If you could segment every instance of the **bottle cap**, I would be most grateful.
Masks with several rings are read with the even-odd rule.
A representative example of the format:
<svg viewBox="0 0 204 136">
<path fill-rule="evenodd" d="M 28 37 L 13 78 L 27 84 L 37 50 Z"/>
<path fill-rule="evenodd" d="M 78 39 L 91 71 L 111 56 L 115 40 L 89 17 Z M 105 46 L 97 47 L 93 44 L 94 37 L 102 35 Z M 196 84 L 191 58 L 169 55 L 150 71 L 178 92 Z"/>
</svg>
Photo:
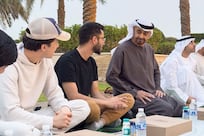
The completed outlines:
<svg viewBox="0 0 204 136">
<path fill-rule="evenodd" d="M 187 106 L 183 106 L 183 109 L 189 109 L 189 107 Z"/>
<path fill-rule="evenodd" d="M 196 102 L 195 99 L 191 99 L 191 103 L 195 103 Z"/>
<path fill-rule="evenodd" d="M 129 122 L 129 119 L 127 118 L 123 118 L 123 122 Z"/>
<path fill-rule="evenodd" d="M 138 108 L 139 113 L 140 112 L 144 112 L 144 108 Z"/>
</svg>

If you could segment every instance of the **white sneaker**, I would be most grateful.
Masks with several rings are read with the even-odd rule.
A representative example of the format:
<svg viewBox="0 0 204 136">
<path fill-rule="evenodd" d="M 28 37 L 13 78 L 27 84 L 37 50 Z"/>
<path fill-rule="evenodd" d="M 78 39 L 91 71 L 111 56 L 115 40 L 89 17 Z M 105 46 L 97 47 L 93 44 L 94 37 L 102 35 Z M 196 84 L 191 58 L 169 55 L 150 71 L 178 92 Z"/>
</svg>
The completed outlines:
<svg viewBox="0 0 204 136">
<path fill-rule="evenodd" d="M 99 120 L 99 121 L 91 123 L 91 124 L 86 127 L 87 129 L 92 130 L 97 130 L 103 127 L 104 125 L 103 121 L 101 120 Z"/>
<path fill-rule="evenodd" d="M 112 127 L 116 127 L 121 125 L 122 120 L 120 119 L 118 119 L 113 122 L 105 126 Z"/>
</svg>

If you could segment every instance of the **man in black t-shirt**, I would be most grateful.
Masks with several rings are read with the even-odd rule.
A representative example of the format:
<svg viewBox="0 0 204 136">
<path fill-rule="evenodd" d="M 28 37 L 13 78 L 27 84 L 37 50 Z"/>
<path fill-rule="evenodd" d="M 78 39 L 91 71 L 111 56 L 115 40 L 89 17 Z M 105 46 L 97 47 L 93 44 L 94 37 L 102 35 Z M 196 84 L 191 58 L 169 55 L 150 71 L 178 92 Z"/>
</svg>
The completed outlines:
<svg viewBox="0 0 204 136">
<path fill-rule="evenodd" d="M 86 100 L 89 104 L 91 111 L 89 116 L 86 121 L 86 123 L 89 123 L 87 129 L 97 130 L 101 128 L 105 125 L 107 125 L 115 121 L 121 117 L 133 107 L 134 101 L 133 96 L 127 93 L 113 97 L 107 98 L 103 95 L 101 93 L 98 88 L 98 81 L 97 66 L 94 58 L 90 56 L 94 53 L 100 54 L 101 50 L 105 43 L 104 32 L 104 27 L 100 24 L 92 22 L 91 23 L 87 23 L 82 26 L 79 31 L 79 46 L 75 49 L 71 51 L 66 53 L 60 57 L 55 66 L 55 70 L 58 77 L 59 83 L 63 90 L 66 98 L 71 99 L 69 100 L 76 99 L 82 99 Z"/>
</svg>

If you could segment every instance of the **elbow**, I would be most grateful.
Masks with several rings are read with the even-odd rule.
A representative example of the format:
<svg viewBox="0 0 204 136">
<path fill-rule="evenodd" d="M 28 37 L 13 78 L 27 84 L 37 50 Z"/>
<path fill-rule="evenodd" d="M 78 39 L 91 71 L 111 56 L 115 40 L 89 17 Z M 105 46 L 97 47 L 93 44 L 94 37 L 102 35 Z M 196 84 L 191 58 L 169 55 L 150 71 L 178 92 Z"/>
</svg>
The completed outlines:
<svg viewBox="0 0 204 136">
<path fill-rule="evenodd" d="M 67 95 L 67 98 L 70 100 L 74 100 L 78 98 L 77 95 Z"/>
<path fill-rule="evenodd" d="M 108 84 L 110 80 L 109 76 L 106 76 L 106 81 Z"/>
<path fill-rule="evenodd" d="M 112 80 L 111 76 L 106 76 L 106 82 L 110 84 L 111 86 L 112 84 Z"/>
</svg>

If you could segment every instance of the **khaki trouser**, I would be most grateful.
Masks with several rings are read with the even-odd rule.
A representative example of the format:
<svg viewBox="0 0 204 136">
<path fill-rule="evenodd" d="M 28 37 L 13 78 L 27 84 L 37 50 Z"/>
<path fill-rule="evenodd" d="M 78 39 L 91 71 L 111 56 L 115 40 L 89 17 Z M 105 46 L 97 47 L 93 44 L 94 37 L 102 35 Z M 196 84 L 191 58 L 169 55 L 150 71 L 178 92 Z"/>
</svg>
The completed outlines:
<svg viewBox="0 0 204 136">
<path fill-rule="evenodd" d="M 99 106 L 95 101 L 91 100 L 87 100 L 88 103 L 91 111 L 85 122 L 86 123 L 90 123 L 96 121 L 97 121 L 101 118 L 104 119 L 105 123 L 105 125 L 107 125 L 120 118 L 130 110 L 133 106 L 135 101 L 132 95 L 128 93 L 124 93 L 124 94 L 119 95 L 116 97 L 127 97 L 127 103 L 125 103 L 129 106 L 128 107 L 124 109 L 114 110 L 116 109 L 108 109 L 110 108 L 101 109 L 103 108 Z"/>
</svg>

